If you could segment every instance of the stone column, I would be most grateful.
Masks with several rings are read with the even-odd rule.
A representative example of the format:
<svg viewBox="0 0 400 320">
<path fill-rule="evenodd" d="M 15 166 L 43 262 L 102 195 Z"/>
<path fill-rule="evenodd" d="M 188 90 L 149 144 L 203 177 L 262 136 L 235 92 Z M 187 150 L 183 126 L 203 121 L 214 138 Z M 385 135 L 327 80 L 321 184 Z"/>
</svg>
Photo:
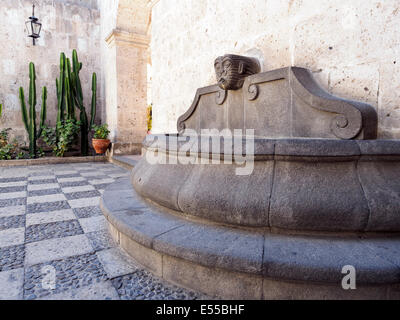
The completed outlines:
<svg viewBox="0 0 400 320">
<path fill-rule="evenodd" d="M 115 66 L 104 66 L 113 70 L 114 76 L 111 81 L 116 81 L 108 85 L 109 90 L 115 90 L 115 92 L 108 93 L 113 96 L 109 110 L 112 112 L 113 124 L 111 125 L 113 142 L 113 154 L 139 154 L 141 151 L 141 144 L 147 132 L 146 114 L 147 102 L 147 65 L 149 38 L 147 35 L 116 29 L 105 39 L 115 58 Z"/>
</svg>

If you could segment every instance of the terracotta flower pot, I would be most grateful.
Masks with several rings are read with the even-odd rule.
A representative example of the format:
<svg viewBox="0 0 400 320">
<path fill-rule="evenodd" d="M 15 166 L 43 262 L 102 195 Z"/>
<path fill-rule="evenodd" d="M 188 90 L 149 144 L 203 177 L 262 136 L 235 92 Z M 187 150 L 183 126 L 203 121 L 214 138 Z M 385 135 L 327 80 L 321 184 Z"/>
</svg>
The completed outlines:
<svg viewBox="0 0 400 320">
<path fill-rule="evenodd" d="M 105 153 L 107 149 L 110 144 L 110 140 L 108 139 L 94 139 L 93 137 L 92 142 L 93 148 L 94 148 L 97 154 L 101 154 Z"/>
</svg>

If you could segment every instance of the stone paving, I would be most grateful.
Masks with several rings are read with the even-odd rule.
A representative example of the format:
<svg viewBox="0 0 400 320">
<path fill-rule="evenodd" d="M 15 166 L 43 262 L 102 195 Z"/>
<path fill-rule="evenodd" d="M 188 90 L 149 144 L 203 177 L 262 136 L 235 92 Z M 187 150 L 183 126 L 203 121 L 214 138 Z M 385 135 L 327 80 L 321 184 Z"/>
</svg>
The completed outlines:
<svg viewBox="0 0 400 320">
<path fill-rule="evenodd" d="M 201 299 L 205 297 L 197 293 L 171 285 L 156 277 L 136 264 L 128 255 L 118 248 L 109 236 L 104 218 L 99 207 L 100 197 L 106 186 L 117 179 L 129 175 L 128 171 L 109 163 L 80 163 L 22 167 L 0 168 L 0 299 L 166 299 Z"/>
</svg>

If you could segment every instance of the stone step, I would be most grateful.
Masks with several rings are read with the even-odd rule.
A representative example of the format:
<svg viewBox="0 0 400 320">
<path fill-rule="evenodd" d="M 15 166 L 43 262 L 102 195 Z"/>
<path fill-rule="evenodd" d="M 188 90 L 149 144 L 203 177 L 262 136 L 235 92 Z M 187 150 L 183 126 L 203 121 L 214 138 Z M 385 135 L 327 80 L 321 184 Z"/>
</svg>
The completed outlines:
<svg viewBox="0 0 400 320">
<path fill-rule="evenodd" d="M 110 159 L 112 163 L 113 163 L 124 168 L 129 170 L 133 168 L 141 158 L 141 156 L 139 155 L 113 155 Z"/>
<path fill-rule="evenodd" d="M 171 210 L 154 205 L 142 199 L 134 190 L 128 178 L 122 178 L 110 185 L 104 192 L 101 202 L 102 210 L 108 221 L 112 235 L 121 246 L 140 263 L 161 277 L 210 295 L 228 298 L 299 298 L 305 292 L 313 293 L 317 299 L 322 294 L 329 298 L 392 297 L 400 293 L 400 237 L 371 237 L 361 238 L 355 235 L 298 235 L 278 234 L 260 229 L 244 229 L 195 221 L 176 215 Z M 356 272 L 356 282 L 358 290 L 345 290 L 340 286 L 343 278 L 342 267 L 352 265 Z"/>
</svg>

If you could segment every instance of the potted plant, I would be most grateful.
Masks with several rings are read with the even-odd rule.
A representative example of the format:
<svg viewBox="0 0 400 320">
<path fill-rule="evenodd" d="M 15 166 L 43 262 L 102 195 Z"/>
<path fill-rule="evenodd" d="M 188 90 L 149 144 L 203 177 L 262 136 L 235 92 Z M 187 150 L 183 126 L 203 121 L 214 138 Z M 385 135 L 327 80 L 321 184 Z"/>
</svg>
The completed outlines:
<svg viewBox="0 0 400 320">
<path fill-rule="evenodd" d="M 104 125 L 93 125 L 92 129 L 94 130 L 94 135 L 92 141 L 93 148 L 94 148 L 97 154 L 101 154 L 105 153 L 110 144 L 110 140 L 108 139 L 107 139 L 110 132 L 107 124 L 102 124 Z"/>
<path fill-rule="evenodd" d="M 152 104 L 150 104 L 147 109 L 147 134 L 151 134 L 152 124 Z"/>
</svg>

